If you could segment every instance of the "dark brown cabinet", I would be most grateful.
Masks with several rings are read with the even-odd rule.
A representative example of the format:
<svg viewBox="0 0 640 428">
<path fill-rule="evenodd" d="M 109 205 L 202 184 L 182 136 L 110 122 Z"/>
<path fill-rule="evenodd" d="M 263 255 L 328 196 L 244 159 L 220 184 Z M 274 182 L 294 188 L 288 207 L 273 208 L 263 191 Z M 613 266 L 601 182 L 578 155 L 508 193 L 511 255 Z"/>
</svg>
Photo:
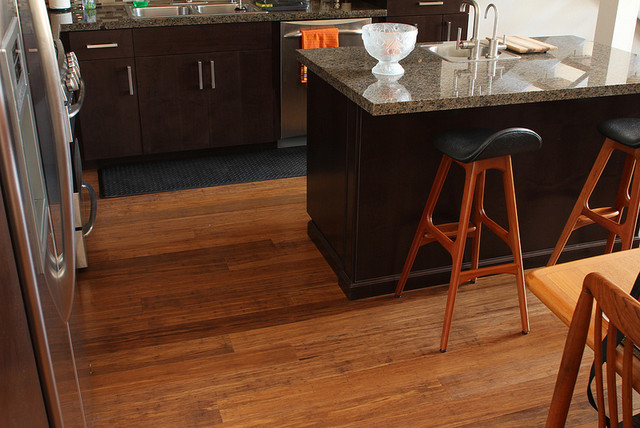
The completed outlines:
<svg viewBox="0 0 640 428">
<path fill-rule="evenodd" d="M 79 114 L 79 125 L 84 160 L 93 160 L 131 156 L 142 154 L 142 147 L 139 120 L 138 101 L 136 91 L 136 70 L 132 46 L 130 30 L 111 30 L 107 31 L 70 34 L 70 46 L 79 58 L 82 76 L 86 86 L 86 94 L 82 109 Z"/>
<path fill-rule="evenodd" d="M 76 51 L 87 88 L 87 97 L 80 114 L 80 127 L 83 138 L 85 160 L 100 160 L 133 156 L 272 142 L 277 139 L 277 76 L 274 70 L 277 63 L 273 50 L 272 23 L 241 23 L 172 27 L 161 27 L 69 33 L 70 49 Z"/>
<path fill-rule="evenodd" d="M 206 148 L 209 147 L 208 138 L 208 123 L 207 92 L 198 88 L 198 61 L 202 62 L 203 56 L 195 55 L 173 55 L 166 56 L 138 58 L 137 63 L 139 74 L 139 89 L 140 121 L 143 135 L 144 153 L 157 153 Z"/>
<path fill-rule="evenodd" d="M 462 28 L 462 38 L 466 38 L 468 22 L 468 13 L 459 13 L 461 0 L 424 1 L 410 0 L 388 0 L 388 9 L 387 22 L 397 22 L 415 25 L 418 29 L 418 35 L 417 42 L 421 43 L 429 42 L 456 40 L 458 28 Z"/>
<path fill-rule="evenodd" d="M 157 56 L 137 58 L 140 113 L 144 150 L 146 154 L 260 143 L 269 142 L 275 139 L 274 115 L 275 89 L 272 83 L 271 50 L 266 50 L 249 51 L 217 52 L 198 54 Z"/>
</svg>

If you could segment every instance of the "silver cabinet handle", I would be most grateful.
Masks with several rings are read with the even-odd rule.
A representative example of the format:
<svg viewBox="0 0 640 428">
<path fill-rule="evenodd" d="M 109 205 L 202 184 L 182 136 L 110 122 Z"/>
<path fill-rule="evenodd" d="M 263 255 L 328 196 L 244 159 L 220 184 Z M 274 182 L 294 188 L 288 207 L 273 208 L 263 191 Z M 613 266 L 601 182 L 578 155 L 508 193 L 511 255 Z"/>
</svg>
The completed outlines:
<svg viewBox="0 0 640 428">
<path fill-rule="evenodd" d="M 210 61 L 211 71 L 211 85 L 212 89 L 215 89 L 215 67 L 214 60 L 212 60 Z"/>
<path fill-rule="evenodd" d="M 422 2 L 418 2 L 419 7 L 420 6 L 440 6 L 444 5 L 444 2 L 442 1 L 430 1 Z"/>
<path fill-rule="evenodd" d="M 129 92 L 130 96 L 134 96 L 133 79 L 132 70 L 132 66 L 127 66 L 128 80 L 129 88 Z"/>
<path fill-rule="evenodd" d="M 112 48 L 116 48 L 118 47 L 118 43 L 114 43 L 116 42 L 112 43 L 96 44 L 87 44 L 86 47 L 88 49 L 97 49 Z"/>
<path fill-rule="evenodd" d="M 202 90 L 203 90 L 203 70 L 202 61 L 198 61 L 197 63 L 198 65 L 199 81 L 198 79 L 199 85 L 199 89 Z"/>
<path fill-rule="evenodd" d="M 450 41 L 451 39 L 451 33 L 452 23 L 451 21 L 447 21 L 446 23 L 447 33 L 446 37 L 446 41 Z"/>
</svg>

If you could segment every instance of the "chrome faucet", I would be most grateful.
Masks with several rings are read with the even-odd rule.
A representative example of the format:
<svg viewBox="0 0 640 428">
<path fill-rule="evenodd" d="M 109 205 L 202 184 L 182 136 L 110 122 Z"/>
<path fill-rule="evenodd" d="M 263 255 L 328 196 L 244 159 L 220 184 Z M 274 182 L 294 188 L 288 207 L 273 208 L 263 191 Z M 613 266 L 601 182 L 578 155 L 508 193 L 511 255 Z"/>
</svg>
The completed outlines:
<svg viewBox="0 0 640 428">
<path fill-rule="evenodd" d="M 490 9 L 494 9 L 494 16 L 493 31 L 491 39 L 489 41 L 489 47 L 488 52 L 486 56 L 487 58 L 492 59 L 497 58 L 498 54 L 497 26 L 498 20 L 498 10 L 495 4 L 491 3 L 486 7 L 484 15 L 484 19 L 487 19 L 488 13 Z"/>
<path fill-rule="evenodd" d="M 460 8 L 460 12 L 467 12 L 470 5 L 474 10 L 474 18 L 472 34 L 472 39 L 465 41 L 461 41 L 462 28 L 458 28 L 457 41 L 456 49 L 469 49 L 469 53 L 468 60 L 478 60 L 479 54 L 478 28 L 479 20 L 479 6 L 475 0 L 462 0 Z"/>
</svg>

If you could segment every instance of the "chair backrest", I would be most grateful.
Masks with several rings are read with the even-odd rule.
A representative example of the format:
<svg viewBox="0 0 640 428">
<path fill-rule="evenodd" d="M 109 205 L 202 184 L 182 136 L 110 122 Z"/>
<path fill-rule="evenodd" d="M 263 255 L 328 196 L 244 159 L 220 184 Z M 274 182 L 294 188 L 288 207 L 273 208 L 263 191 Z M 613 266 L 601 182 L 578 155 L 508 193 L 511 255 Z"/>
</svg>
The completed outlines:
<svg viewBox="0 0 640 428">
<path fill-rule="evenodd" d="M 596 391 L 598 410 L 598 427 L 606 427 L 603 380 L 602 346 L 597 345 L 602 342 L 603 312 L 608 317 L 606 360 L 612 362 L 616 361 L 616 338 L 618 330 L 626 336 L 622 361 L 622 398 L 623 420 L 631 427 L 632 415 L 633 347 L 640 342 L 640 303 L 613 283 L 597 273 L 592 273 L 585 278 L 582 290 L 572 318 L 556 382 L 546 427 L 562 427 L 565 423 L 579 370 L 592 316 L 593 301 L 596 301 L 594 328 L 594 347 L 596 375 Z M 612 426 L 618 426 L 619 420 L 617 407 L 616 364 L 606 364 L 608 413 Z"/>
</svg>

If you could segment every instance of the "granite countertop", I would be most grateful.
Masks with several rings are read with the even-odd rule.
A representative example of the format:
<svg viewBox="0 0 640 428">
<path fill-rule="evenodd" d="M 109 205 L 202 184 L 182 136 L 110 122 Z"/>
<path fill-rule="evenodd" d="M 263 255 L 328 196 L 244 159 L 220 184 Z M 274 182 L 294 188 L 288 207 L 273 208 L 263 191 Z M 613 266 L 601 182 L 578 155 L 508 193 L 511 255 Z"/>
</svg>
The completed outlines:
<svg viewBox="0 0 640 428">
<path fill-rule="evenodd" d="M 132 4 L 120 1 L 101 3 L 97 1 L 95 10 L 83 10 L 82 0 L 72 0 L 71 12 L 61 13 L 50 13 L 50 19 L 60 21 L 60 28 L 61 32 L 109 29 L 120 29 L 148 27 L 194 25 L 221 23 L 283 21 L 289 21 L 319 19 L 337 19 L 371 17 L 384 17 L 387 13 L 386 9 L 378 7 L 359 0 L 344 1 L 324 0 L 311 0 L 309 9 L 305 11 L 282 11 L 263 13 L 241 13 L 230 15 L 189 16 L 183 17 L 134 19 L 127 13 L 126 8 Z"/>
<path fill-rule="evenodd" d="M 637 55 L 615 49 L 573 36 L 537 37 L 559 48 L 545 53 L 522 54 L 522 59 L 472 63 L 452 63 L 443 60 L 418 45 L 410 55 L 399 63 L 405 68 L 405 74 L 396 81 L 377 79 L 370 71 L 377 61 L 368 55 L 363 47 L 351 47 L 324 49 L 297 50 L 297 59 L 373 116 L 538 102 L 640 93 L 640 59 Z"/>
</svg>

